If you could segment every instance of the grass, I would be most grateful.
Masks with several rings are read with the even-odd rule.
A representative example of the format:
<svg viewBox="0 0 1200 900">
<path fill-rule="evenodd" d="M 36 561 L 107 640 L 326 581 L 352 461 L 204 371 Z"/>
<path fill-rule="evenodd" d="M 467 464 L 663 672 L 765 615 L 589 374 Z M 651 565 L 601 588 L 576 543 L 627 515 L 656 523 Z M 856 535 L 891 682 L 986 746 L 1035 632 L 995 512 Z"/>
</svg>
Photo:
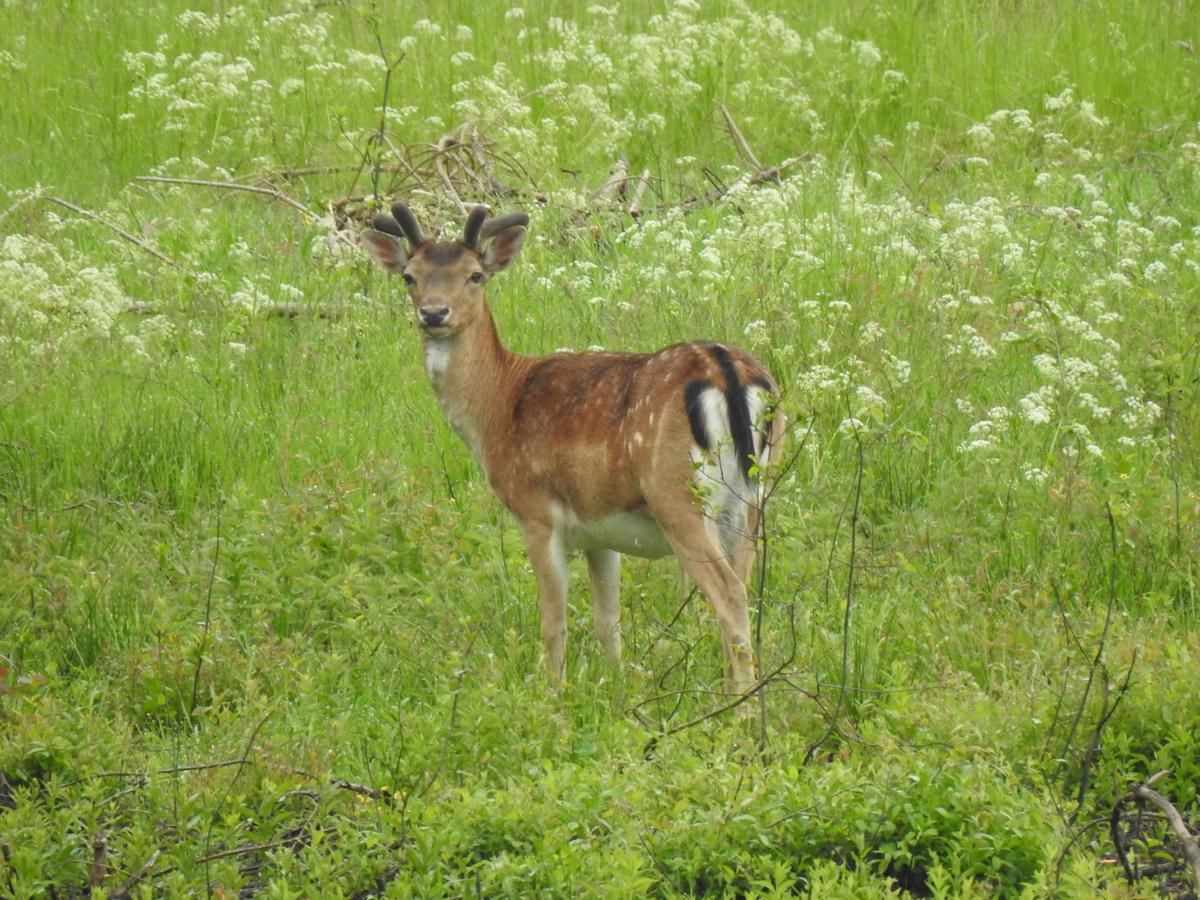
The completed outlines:
<svg viewBox="0 0 1200 900">
<path fill-rule="evenodd" d="M 1187 889 L 1185 869 L 1129 884 L 1116 863 L 1107 817 L 1131 785 L 1169 768 L 1162 790 L 1197 831 L 1200 624 L 1195 565 L 1200 517 L 1196 319 L 1200 265 L 1200 34 L 1187 4 L 1007 2 L 592 5 L 533 1 L 519 9 L 456 3 L 423 14 L 404 4 L 239 3 L 197 13 L 172 0 L 141 8 L 84 1 L 0 9 L 0 384 L 0 891 L 16 896 L 234 894 L 275 896 L 1134 896 Z M 405 303 L 353 242 L 380 166 L 382 194 L 407 197 L 434 227 L 460 218 L 439 184 L 388 173 L 467 122 L 517 195 L 491 203 L 533 216 L 522 258 L 489 288 L 500 330 L 514 350 L 647 349 L 698 336 L 741 343 L 767 363 L 784 387 L 793 458 L 770 503 L 766 576 L 757 600 L 763 671 L 774 672 L 763 721 L 747 726 L 717 714 L 720 652 L 703 598 L 684 601 L 670 566 L 627 559 L 622 584 L 626 668 L 612 672 L 591 635 L 583 570 L 573 571 L 567 688 L 551 693 L 540 668 L 534 587 L 516 530 L 431 399 Z M 652 176 L 640 221 L 589 199 L 621 155 Z M 249 193 L 135 180 L 144 175 L 275 184 L 315 215 Z M 780 181 L 753 185 L 723 125 L 722 105 Z M 82 205 L 171 258 L 174 266 L 49 198 Z M 1153 826 L 1128 838 L 1135 861 L 1173 847 Z M 386 142 L 378 140 L 387 65 L 399 60 L 387 89 Z"/>
</svg>

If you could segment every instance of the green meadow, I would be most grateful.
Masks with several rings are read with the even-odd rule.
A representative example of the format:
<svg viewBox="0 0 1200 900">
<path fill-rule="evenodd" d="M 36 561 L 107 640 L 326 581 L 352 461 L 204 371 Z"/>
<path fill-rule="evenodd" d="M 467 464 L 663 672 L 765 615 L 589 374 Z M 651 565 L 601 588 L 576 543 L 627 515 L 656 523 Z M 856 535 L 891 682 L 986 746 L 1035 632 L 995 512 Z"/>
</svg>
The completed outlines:
<svg viewBox="0 0 1200 900">
<path fill-rule="evenodd" d="M 1031 0 L 515 2 L 268 1 L 0 0 L 0 895 L 19 897 L 1182 897 L 1199 890 L 1167 818 L 1130 795 L 1149 780 L 1194 836 L 1200 826 L 1200 18 L 1189 1 Z M 745 346 L 776 374 L 789 426 L 750 596 L 763 690 L 748 721 L 724 708 L 719 635 L 705 600 L 680 583 L 673 563 L 626 559 L 622 573 L 623 668 L 610 668 L 592 631 L 585 567 L 574 563 L 566 685 L 555 691 L 542 670 L 535 587 L 517 529 L 433 401 L 403 285 L 371 266 L 357 233 L 395 198 L 410 203 L 429 232 L 455 235 L 470 203 L 532 217 L 521 258 L 488 286 L 499 331 L 514 351 L 645 350 L 701 337 Z"/>
</svg>

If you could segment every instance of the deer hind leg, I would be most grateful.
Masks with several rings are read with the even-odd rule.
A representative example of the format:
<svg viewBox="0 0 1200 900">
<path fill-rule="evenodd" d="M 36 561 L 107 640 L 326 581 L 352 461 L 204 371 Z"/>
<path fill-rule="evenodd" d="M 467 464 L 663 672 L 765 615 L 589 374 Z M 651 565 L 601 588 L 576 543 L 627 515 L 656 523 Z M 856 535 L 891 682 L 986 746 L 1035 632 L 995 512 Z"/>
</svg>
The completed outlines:
<svg viewBox="0 0 1200 900">
<path fill-rule="evenodd" d="M 718 621 L 725 658 L 726 689 L 740 694 L 750 688 L 755 680 L 753 648 L 751 643 L 745 586 L 732 564 L 719 536 L 720 530 L 704 513 L 689 494 L 681 509 L 652 510 L 683 568 L 708 599 Z"/>
<path fill-rule="evenodd" d="M 528 556 L 537 582 L 541 630 L 546 666 L 551 680 L 557 683 L 562 681 L 565 673 L 565 651 L 567 628 L 567 609 L 566 598 L 568 578 L 565 547 L 562 534 L 555 528 L 537 523 L 527 523 L 524 528 L 524 537 Z"/>
<path fill-rule="evenodd" d="M 717 533 L 718 541 L 738 580 L 745 586 L 751 572 L 756 552 L 756 540 L 760 517 L 760 511 L 756 505 L 735 498 L 729 506 L 716 512 L 715 518 L 711 519 Z"/>
<path fill-rule="evenodd" d="M 610 664 L 619 665 L 622 646 L 622 639 L 619 621 L 620 614 L 619 603 L 620 553 L 606 549 L 595 549 L 586 552 L 593 605 L 594 630 Z"/>
</svg>

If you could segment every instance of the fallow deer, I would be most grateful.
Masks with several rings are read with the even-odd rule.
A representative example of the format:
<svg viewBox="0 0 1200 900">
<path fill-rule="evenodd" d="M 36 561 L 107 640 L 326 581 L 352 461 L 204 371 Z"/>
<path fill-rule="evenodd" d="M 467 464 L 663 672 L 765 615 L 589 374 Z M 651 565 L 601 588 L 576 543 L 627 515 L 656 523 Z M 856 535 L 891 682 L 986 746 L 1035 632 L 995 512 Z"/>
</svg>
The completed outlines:
<svg viewBox="0 0 1200 900">
<path fill-rule="evenodd" d="M 488 219 L 484 207 L 473 207 L 457 242 L 427 239 L 409 208 L 396 202 L 392 216 L 377 215 L 361 238 L 376 263 L 405 280 L 423 340 L 424 366 L 445 417 L 482 466 L 496 495 L 517 519 L 537 582 L 545 660 L 552 680 L 563 679 L 566 631 L 567 553 L 582 550 L 588 561 L 595 630 L 610 662 L 617 664 L 621 653 L 618 599 L 620 553 L 652 558 L 673 554 L 711 603 L 722 635 L 727 689 L 741 693 L 752 686 L 755 678 L 745 584 L 753 561 L 764 493 L 759 470 L 778 456 L 784 431 L 783 415 L 774 411 L 777 389 L 768 371 L 746 352 L 720 343 L 682 342 L 651 353 L 587 352 L 531 357 L 511 353 L 500 340 L 483 289 L 489 279 L 509 266 L 520 251 L 529 220 L 523 213 Z"/>
</svg>

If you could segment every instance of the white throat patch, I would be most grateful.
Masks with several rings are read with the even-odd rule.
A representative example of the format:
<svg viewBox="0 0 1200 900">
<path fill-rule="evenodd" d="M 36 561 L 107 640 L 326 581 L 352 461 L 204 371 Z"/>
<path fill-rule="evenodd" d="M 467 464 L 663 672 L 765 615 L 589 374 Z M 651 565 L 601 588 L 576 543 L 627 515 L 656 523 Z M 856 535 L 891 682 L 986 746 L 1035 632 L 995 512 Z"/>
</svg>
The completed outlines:
<svg viewBox="0 0 1200 900">
<path fill-rule="evenodd" d="M 424 343 L 424 363 L 427 374 L 432 381 L 436 383 L 441 380 L 449 366 L 451 348 L 449 339 L 427 338 Z"/>
</svg>

